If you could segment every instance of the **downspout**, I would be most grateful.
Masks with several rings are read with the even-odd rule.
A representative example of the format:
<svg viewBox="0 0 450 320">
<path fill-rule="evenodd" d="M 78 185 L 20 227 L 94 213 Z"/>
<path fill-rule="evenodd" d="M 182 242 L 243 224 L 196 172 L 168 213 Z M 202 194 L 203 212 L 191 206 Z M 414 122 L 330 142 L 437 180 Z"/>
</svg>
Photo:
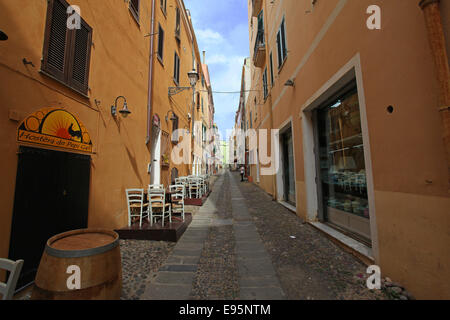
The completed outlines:
<svg viewBox="0 0 450 320">
<path fill-rule="evenodd" d="M 154 33 L 155 11 L 155 0 L 152 0 L 152 11 L 151 20 L 150 41 L 149 72 L 148 91 L 148 95 L 147 106 L 148 110 L 147 121 L 147 130 L 146 145 L 148 145 L 150 141 L 151 131 L 151 125 L 152 103 L 153 78 L 154 49 L 154 38 L 155 34 Z M 153 161 L 149 162 L 153 164 Z M 151 159 L 152 157 L 154 155 L 151 155 Z"/>
<path fill-rule="evenodd" d="M 443 29 L 442 20 L 440 12 L 440 0 L 421 0 L 419 5 L 423 11 L 428 34 L 428 38 L 436 69 L 439 88 L 439 111 L 443 127 L 443 139 L 447 157 L 448 177 L 448 183 L 447 187 L 450 193 L 450 76 L 448 58 L 446 50 L 446 42 Z"/>
</svg>

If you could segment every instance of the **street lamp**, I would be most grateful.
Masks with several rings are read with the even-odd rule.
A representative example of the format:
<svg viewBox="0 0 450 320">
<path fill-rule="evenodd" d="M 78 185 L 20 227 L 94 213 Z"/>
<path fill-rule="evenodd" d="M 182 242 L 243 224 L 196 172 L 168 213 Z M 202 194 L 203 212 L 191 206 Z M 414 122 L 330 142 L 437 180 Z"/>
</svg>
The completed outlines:
<svg viewBox="0 0 450 320">
<path fill-rule="evenodd" d="M 187 73 L 190 83 L 191 87 L 170 87 L 168 88 L 168 92 L 169 96 L 172 96 L 177 94 L 185 90 L 194 89 L 195 89 L 196 84 L 199 79 L 199 75 L 197 71 L 194 69 L 191 71 Z"/>
<path fill-rule="evenodd" d="M 121 114 L 123 118 L 126 118 L 130 113 L 131 115 L 131 111 L 129 111 L 126 98 L 123 96 L 118 96 L 115 101 L 115 103 L 112 107 L 111 105 L 111 114 L 115 117 L 117 114 L 117 103 L 120 98 L 122 98 L 124 101 L 123 109 L 122 109 L 118 112 Z"/>
<path fill-rule="evenodd" d="M 189 72 L 188 73 L 188 77 L 190 81 L 191 87 L 195 87 L 197 82 L 198 82 L 199 78 L 199 76 L 198 72 L 194 69 Z"/>
</svg>

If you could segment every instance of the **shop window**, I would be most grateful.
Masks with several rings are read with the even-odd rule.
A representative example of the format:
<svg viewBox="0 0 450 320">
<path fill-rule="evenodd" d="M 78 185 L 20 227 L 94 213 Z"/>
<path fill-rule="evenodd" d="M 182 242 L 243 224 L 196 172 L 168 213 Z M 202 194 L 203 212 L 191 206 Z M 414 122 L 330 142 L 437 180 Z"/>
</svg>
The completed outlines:
<svg viewBox="0 0 450 320">
<path fill-rule="evenodd" d="M 67 9 L 70 5 L 64 0 L 51 0 L 48 2 L 47 17 L 43 54 L 43 60 L 41 70 L 46 74 L 52 77 L 84 95 L 88 95 L 88 84 L 91 52 L 92 40 L 92 28 L 81 18 L 81 29 L 77 29 L 71 30 L 67 28 Z"/>
<path fill-rule="evenodd" d="M 140 14 L 140 0 L 130 0 L 129 3 L 129 8 L 133 16 L 139 24 Z"/>
<path fill-rule="evenodd" d="M 321 195 L 324 220 L 360 236 L 364 239 L 370 239 L 369 210 L 363 138 L 360 117 L 359 103 L 356 85 L 351 84 L 348 89 L 326 103 L 317 113 L 319 149 L 318 160 L 318 167 L 320 171 L 321 189 Z"/>
</svg>

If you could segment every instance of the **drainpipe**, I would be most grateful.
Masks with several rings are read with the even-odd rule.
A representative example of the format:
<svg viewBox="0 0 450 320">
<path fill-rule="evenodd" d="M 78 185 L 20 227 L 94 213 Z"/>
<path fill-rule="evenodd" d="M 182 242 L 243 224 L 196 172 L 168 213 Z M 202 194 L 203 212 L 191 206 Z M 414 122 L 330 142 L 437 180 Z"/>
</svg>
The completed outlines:
<svg viewBox="0 0 450 320">
<path fill-rule="evenodd" d="M 440 0 L 421 0 L 419 5 L 423 11 L 428 35 L 428 38 L 436 69 L 439 88 L 439 111 L 443 127 L 443 139 L 447 157 L 448 175 L 448 187 L 450 193 L 450 76 L 448 58 L 446 50 L 446 44 L 440 11 Z"/>
<path fill-rule="evenodd" d="M 154 33 L 155 11 L 155 0 L 152 0 L 152 12 L 151 19 L 150 42 L 149 72 L 148 91 L 148 95 L 147 106 L 148 110 L 147 121 L 147 130 L 146 145 L 148 145 L 150 141 L 151 131 L 151 123 L 152 105 L 152 101 L 153 79 L 153 73 L 154 51 L 154 38 L 155 34 Z M 152 154 L 151 158 L 154 156 Z M 150 162 L 153 164 L 153 161 Z"/>
</svg>

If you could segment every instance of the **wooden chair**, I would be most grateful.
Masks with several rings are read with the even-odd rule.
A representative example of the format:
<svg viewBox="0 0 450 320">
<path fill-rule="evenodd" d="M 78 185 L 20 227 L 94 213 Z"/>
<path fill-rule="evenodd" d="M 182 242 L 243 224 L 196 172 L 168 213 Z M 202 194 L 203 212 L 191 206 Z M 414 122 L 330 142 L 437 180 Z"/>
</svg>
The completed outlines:
<svg viewBox="0 0 450 320">
<path fill-rule="evenodd" d="M 0 293 L 2 296 L 2 300 L 12 300 L 14 295 L 17 283 L 24 261 L 25 260 L 21 260 L 13 261 L 8 259 L 0 258 L 0 268 L 10 272 L 8 279 L 6 283 L 0 282 Z"/>
<path fill-rule="evenodd" d="M 162 184 L 152 184 L 154 185 L 149 185 L 148 187 L 149 193 L 154 191 L 157 192 L 161 190 L 164 190 L 164 185 Z"/>
<path fill-rule="evenodd" d="M 199 182 L 198 178 L 194 177 L 190 177 L 187 182 L 188 186 L 189 196 L 191 199 L 195 196 L 195 198 L 201 198 L 201 186 L 199 183 Z"/>
<path fill-rule="evenodd" d="M 169 217 L 169 221 L 172 222 L 171 208 L 171 204 L 169 203 L 166 204 L 165 199 L 165 192 L 161 193 L 149 193 L 149 207 L 150 225 L 153 226 L 154 217 L 155 218 L 161 217 L 162 219 L 162 227 L 164 227 L 164 222 L 166 217 Z"/>
<path fill-rule="evenodd" d="M 139 222 L 140 220 L 139 226 L 142 227 L 142 219 L 146 217 L 148 218 L 148 203 L 144 203 L 144 189 L 127 189 L 126 191 L 128 210 L 128 225 L 131 226 L 133 217 L 139 217 Z"/>
<path fill-rule="evenodd" d="M 173 185 L 169 187 L 171 194 L 172 210 L 172 214 L 175 213 L 181 213 L 182 220 L 184 223 L 185 219 L 185 208 L 184 203 L 185 193 L 185 189 L 184 185 Z"/>
</svg>

